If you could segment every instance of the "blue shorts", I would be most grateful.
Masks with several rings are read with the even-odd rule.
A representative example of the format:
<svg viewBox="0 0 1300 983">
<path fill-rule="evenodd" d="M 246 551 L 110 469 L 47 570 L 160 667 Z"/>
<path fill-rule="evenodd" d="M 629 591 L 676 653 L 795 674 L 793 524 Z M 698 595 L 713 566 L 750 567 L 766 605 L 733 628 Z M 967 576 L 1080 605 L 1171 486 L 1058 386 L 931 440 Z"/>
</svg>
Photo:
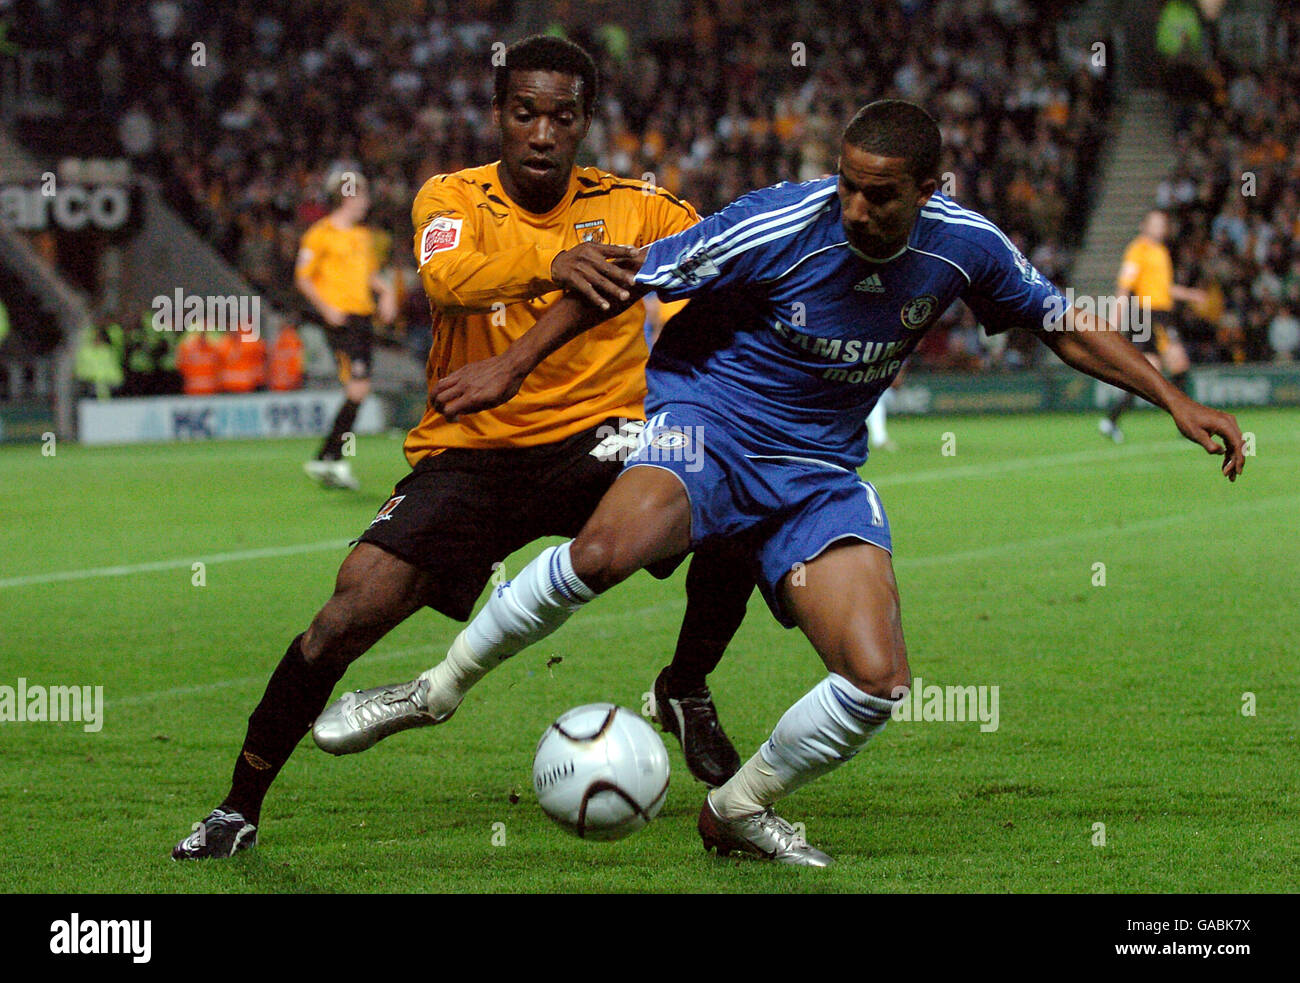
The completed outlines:
<svg viewBox="0 0 1300 983">
<path fill-rule="evenodd" d="M 651 466 L 670 471 L 683 483 L 691 506 L 691 547 L 718 537 L 742 537 L 752 551 L 757 582 L 773 614 L 787 629 L 795 623 L 779 601 L 778 588 L 783 578 L 798 565 L 809 563 L 835 542 L 851 537 L 893 552 L 888 519 L 874 488 L 855 472 L 811 457 L 752 453 L 724 422 L 696 405 L 670 404 L 648 420 L 635 451 L 627 459 L 624 467 Z"/>
</svg>

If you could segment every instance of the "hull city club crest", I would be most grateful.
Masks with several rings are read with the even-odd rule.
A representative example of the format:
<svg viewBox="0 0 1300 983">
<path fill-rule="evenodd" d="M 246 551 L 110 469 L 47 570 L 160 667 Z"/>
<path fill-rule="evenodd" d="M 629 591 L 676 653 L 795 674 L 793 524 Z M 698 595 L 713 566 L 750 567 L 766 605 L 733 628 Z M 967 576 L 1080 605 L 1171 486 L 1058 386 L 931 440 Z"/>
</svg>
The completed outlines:
<svg viewBox="0 0 1300 983">
<path fill-rule="evenodd" d="M 587 242 L 604 243 L 608 241 L 604 219 L 590 221 L 575 224 L 575 230 L 581 242 Z"/>
</svg>

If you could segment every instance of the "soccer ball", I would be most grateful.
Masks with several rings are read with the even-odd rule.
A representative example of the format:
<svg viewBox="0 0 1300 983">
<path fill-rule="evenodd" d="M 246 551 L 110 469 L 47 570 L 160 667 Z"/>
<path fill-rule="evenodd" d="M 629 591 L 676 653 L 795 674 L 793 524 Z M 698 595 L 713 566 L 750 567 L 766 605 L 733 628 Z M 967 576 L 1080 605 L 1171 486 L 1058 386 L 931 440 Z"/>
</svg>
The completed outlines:
<svg viewBox="0 0 1300 983">
<path fill-rule="evenodd" d="M 670 774 L 668 756 L 662 740 L 649 723 L 631 710 L 608 703 L 595 703 L 571 709 L 551 724 L 538 743 L 533 764 L 533 784 L 543 811 L 560 826 L 584 839 L 617 840 L 643 828 L 660 810 L 666 798 Z"/>
</svg>

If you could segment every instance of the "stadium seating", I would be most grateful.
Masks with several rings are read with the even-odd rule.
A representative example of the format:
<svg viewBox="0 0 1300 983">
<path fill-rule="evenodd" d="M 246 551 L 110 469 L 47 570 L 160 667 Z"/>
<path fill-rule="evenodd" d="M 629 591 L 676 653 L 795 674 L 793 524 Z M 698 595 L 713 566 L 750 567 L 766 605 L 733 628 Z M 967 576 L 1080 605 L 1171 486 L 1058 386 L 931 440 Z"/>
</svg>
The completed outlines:
<svg viewBox="0 0 1300 983">
<path fill-rule="evenodd" d="M 597 55 L 607 85 L 586 148 L 586 161 L 622 174 L 648 175 L 708 213 L 752 187 L 818 176 L 833 167 L 838 129 L 856 106 L 871 97 L 898 96 L 923 102 L 940 118 L 946 140 L 949 190 L 1002 225 L 1048 277 L 1065 283 L 1086 217 L 1112 100 L 1110 79 L 1083 66 L 1070 71 L 1056 49 L 1054 5 L 952 1 L 928 4 L 924 18 L 908 3 L 792 5 L 755 19 L 740 2 L 686 2 L 685 37 L 628 43 L 624 34 L 596 21 L 570 33 Z M 299 233 L 325 209 L 318 193 L 325 172 L 342 162 L 356 163 L 375 179 L 373 221 L 402 241 L 414 192 L 427 176 L 491 159 L 496 153 L 485 52 L 503 20 L 495 4 L 412 4 L 413 18 L 374 19 L 345 4 L 333 20 L 304 14 L 314 5 L 292 0 L 265 8 L 237 5 L 205 10 L 201 26 L 190 7 L 168 0 L 146 5 L 118 1 L 92 5 L 56 3 L 32 8 L 20 36 L 62 45 L 72 24 L 66 71 L 75 118 L 161 178 L 170 200 L 276 305 L 296 307 L 290 273 Z M 1297 354 L 1293 322 L 1300 316 L 1300 260 L 1292 248 L 1300 228 L 1300 171 L 1294 134 L 1300 131 L 1300 10 L 1291 7 L 1270 22 L 1264 61 L 1249 66 L 1219 53 L 1214 30 L 1203 32 L 1209 67 L 1182 62 L 1162 75 L 1177 111 L 1177 162 L 1152 202 L 1171 209 L 1176 280 L 1207 287 L 1211 303 L 1183 314 L 1183 329 L 1197 362 L 1291 359 Z M 918 352 L 921 364 L 949 368 L 1021 364 L 1034 346 L 990 347 L 967 312 L 958 306 Z"/>
<path fill-rule="evenodd" d="M 625 36 L 597 22 L 571 34 L 596 54 L 607 83 L 584 160 L 621 174 L 648 175 L 709 213 L 752 187 L 819 176 L 834 168 L 837 134 L 856 107 L 874 97 L 895 96 L 921 101 L 939 117 L 949 150 L 947 190 L 1000 223 L 1050 278 L 1065 276 L 1084 216 L 1110 99 L 1107 81 L 1081 66 L 1071 74 L 1057 58 L 1053 16 L 1029 4 L 939 3 L 925 18 L 908 16 L 914 3 L 806 4 L 775 9 L 760 19 L 736 2 L 685 3 L 688 37 L 627 45 Z M 351 6 L 331 20 L 303 2 L 205 7 L 199 24 L 191 7 L 164 0 L 148 5 L 115 2 L 78 6 L 48 28 L 80 37 L 66 75 L 85 80 L 76 93 L 83 115 L 114 122 L 121 146 L 163 181 L 170 199 L 272 302 L 288 309 L 297 304 L 290 273 L 299 234 L 324 211 L 318 192 L 329 168 L 354 161 L 373 178 L 373 223 L 404 238 L 413 194 L 427 176 L 491 160 L 498 152 L 488 106 L 492 3 L 464 4 L 411 20 L 367 17 Z M 937 365 L 961 367 L 990 361 L 971 319 L 958 310 L 933 335 L 921 357 Z"/>
<path fill-rule="evenodd" d="M 1221 53 L 1203 70 L 1186 69 L 1184 77 L 1176 80 L 1177 165 L 1158 189 L 1156 203 L 1172 212 L 1171 247 L 1177 282 L 1203 286 L 1211 292 L 1211 303 L 1185 316 L 1183 327 L 1198 361 L 1294 360 L 1300 340 L 1300 255 L 1295 246 L 1300 237 L 1300 12 L 1293 4 L 1269 24 L 1264 60 L 1254 65 L 1235 62 Z"/>
</svg>

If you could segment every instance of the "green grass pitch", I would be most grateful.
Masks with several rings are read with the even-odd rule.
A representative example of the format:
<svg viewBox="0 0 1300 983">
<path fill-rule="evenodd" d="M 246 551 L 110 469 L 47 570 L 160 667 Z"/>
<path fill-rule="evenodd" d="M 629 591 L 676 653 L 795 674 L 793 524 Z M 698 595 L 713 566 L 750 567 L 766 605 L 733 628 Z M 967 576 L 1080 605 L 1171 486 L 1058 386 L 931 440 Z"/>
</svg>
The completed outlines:
<svg viewBox="0 0 1300 983">
<path fill-rule="evenodd" d="M 447 726 L 401 734 L 366 754 L 334 760 L 305 739 L 267 799 L 259 848 L 230 862 L 172 864 L 168 850 L 223 794 L 248 715 L 286 644 L 326 598 L 347 540 L 361 531 L 405 467 L 396 436 L 362 439 L 355 467 L 366 486 L 359 495 L 318 490 L 300 472 L 308 441 L 92 449 L 61 443 L 51 458 L 37 444 L 0 449 L 0 684 L 103 685 L 103 730 L 87 734 L 79 723 L 0 722 L 0 890 L 32 892 L 705 891 L 734 892 L 1243 892 L 1295 890 L 1300 714 L 1300 467 L 1300 410 L 1249 410 L 1239 416 L 1258 449 L 1235 486 L 1155 412 L 1130 415 L 1123 447 L 1101 440 L 1093 416 L 897 418 L 889 423 L 901 450 L 875 454 L 862 473 L 874 481 L 891 519 L 912 671 L 928 684 L 998 686 L 999 728 L 982 733 L 977 722 L 893 722 L 856 760 L 784 801 L 780 811 L 839 861 L 831 870 L 799 870 L 704 854 L 694 827 L 704 788 L 689 777 L 675 742 L 668 741 L 674 776 L 662 815 L 642 833 L 613 844 L 572 839 L 540 813 L 530 786 L 531 752 L 547 724 L 568 707 L 604 699 L 636 708 L 671 649 L 684 605 L 681 572 L 667 584 L 640 573 L 481 683 Z M 712 683 L 725 726 L 746 757 L 824 670 L 801 634 L 780 630 L 759 598 Z M 408 679 L 438 659 L 459 626 L 425 610 L 352 667 L 343 688 Z M 507 563 L 512 572 L 541 547 L 537 543 Z"/>
</svg>

